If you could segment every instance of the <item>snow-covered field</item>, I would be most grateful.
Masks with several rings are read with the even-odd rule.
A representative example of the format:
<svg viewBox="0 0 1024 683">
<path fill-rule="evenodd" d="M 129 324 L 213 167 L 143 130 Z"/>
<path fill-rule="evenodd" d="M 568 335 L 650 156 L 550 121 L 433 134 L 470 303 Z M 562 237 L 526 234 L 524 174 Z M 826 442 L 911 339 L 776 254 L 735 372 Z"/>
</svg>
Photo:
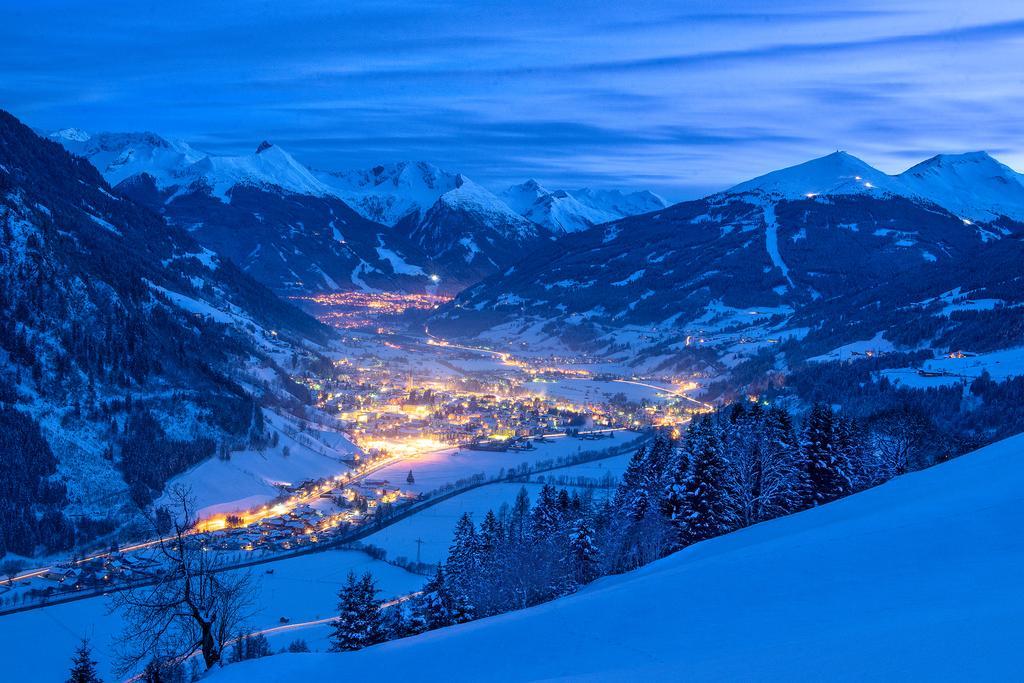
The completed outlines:
<svg viewBox="0 0 1024 683">
<path fill-rule="evenodd" d="M 120 680 L 112 672 L 112 647 L 123 626 L 117 614 L 108 614 L 109 602 L 108 598 L 93 598 L 66 604 L 0 617 L 0 641 L 3 653 L 3 680 L 12 682 L 57 683 L 66 679 L 71 657 L 82 636 L 90 638 L 103 680 L 109 682 Z M 255 629 L 277 626 L 281 617 L 300 622 L 332 616 L 337 601 L 336 594 L 350 570 L 360 572 L 371 571 L 382 589 L 381 597 L 404 595 L 419 589 L 424 582 L 424 578 L 377 560 L 359 551 L 330 551 L 249 568 L 258 589 L 255 596 L 258 607 L 250 622 Z M 272 647 L 279 649 L 295 638 L 305 638 L 313 647 L 326 638 L 327 630 L 323 626 L 282 633 L 270 639 Z"/>
<path fill-rule="evenodd" d="M 478 525 L 488 510 L 496 511 L 505 503 L 511 505 L 520 489 L 525 486 L 533 503 L 541 486 L 540 479 L 555 481 L 561 476 L 577 477 L 581 476 L 599 480 L 609 473 L 617 479 L 622 473 L 633 453 L 629 453 L 602 460 L 552 470 L 539 475 L 530 483 L 501 483 L 489 484 L 453 497 L 382 530 L 365 539 L 364 543 L 386 549 L 389 559 L 404 557 L 409 560 L 417 560 L 417 538 L 420 542 L 420 562 L 436 563 L 446 558 L 456 521 L 465 513 L 469 513 Z M 597 490 L 595 496 L 607 495 L 607 490 Z"/>
<path fill-rule="evenodd" d="M 553 438 L 551 443 L 535 443 L 535 451 L 521 451 L 495 452 L 448 449 L 426 453 L 381 469 L 368 478 L 373 481 L 386 481 L 415 492 L 428 492 L 479 473 L 489 477 L 496 476 L 503 470 L 508 471 L 525 463 L 532 466 L 541 461 L 574 456 L 589 452 L 621 447 L 637 439 L 636 432 L 613 432 L 613 438 L 586 440 L 564 437 Z M 416 482 L 411 485 L 405 484 L 410 469 Z"/>
<path fill-rule="evenodd" d="M 386 528 L 364 539 L 363 543 L 384 548 L 389 559 L 403 557 L 414 562 L 417 557 L 417 539 L 421 540 L 420 561 L 428 563 L 436 563 L 445 560 L 457 520 L 465 513 L 469 513 L 478 525 L 488 510 L 496 510 L 504 503 L 511 505 L 521 487 L 526 486 L 533 502 L 540 484 L 502 483 L 483 486 L 453 497 Z"/>
<path fill-rule="evenodd" d="M 880 487 L 831 504 L 696 545 L 635 572 L 600 580 L 574 596 L 529 609 L 345 654 L 284 655 L 225 668 L 209 678 L 217 683 L 260 683 L 287 680 L 357 679 L 381 675 L 425 681 L 822 680 L 1011 680 L 1019 677 L 1019 654 L 1024 628 L 1020 569 L 1024 562 L 1024 434 L 931 469 L 901 477 Z"/>
<path fill-rule="evenodd" d="M 581 403 L 604 402 L 617 394 L 624 394 L 628 400 L 640 402 L 642 400 L 654 401 L 665 398 L 666 394 L 650 387 L 623 382 L 605 381 L 597 381 L 586 379 L 570 379 L 551 381 L 535 381 L 526 383 L 524 387 L 540 395 L 562 398 Z"/>
<path fill-rule="evenodd" d="M 969 382 L 987 371 L 994 381 L 1003 381 L 1012 377 L 1024 375 L 1024 347 L 1007 349 L 958 358 L 943 357 L 929 360 L 923 363 L 923 369 L 930 372 L 946 373 L 942 376 L 930 377 L 920 376 L 915 368 L 900 368 L 884 370 L 880 374 L 909 387 L 922 388 L 954 384 L 965 381 Z"/>
</svg>

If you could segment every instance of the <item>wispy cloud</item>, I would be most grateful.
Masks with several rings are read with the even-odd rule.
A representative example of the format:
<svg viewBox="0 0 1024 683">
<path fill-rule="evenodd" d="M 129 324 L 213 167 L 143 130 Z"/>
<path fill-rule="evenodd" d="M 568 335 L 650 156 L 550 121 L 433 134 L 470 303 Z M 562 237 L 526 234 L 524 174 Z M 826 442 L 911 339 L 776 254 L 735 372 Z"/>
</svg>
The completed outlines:
<svg viewBox="0 0 1024 683">
<path fill-rule="evenodd" d="M 1005 149 L 1007 162 L 1020 166 L 1024 155 L 1013 143 L 1022 136 L 1019 64 L 1024 63 L 1024 7 L 1012 2 L 977 3 L 966 10 L 961 0 L 780 0 L 768 5 L 757 0 L 689 0 L 684 7 L 656 0 L 615 3 L 597 0 L 556 3 L 539 0 L 426 3 L 409 0 L 289 3 L 166 3 L 141 9 L 128 1 L 42 0 L 10 7 L 0 28 L 0 102 L 33 125 L 46 128 L 75 125 L 89 129 L 149 129 L 199 142 L 213 151 L 243 151 L 269 136 L 319 167 L 363 166 L 400 158 L 429 158 L 495 185 L 533 174 L 554 185 L 650 183 L 671 197 L 731 184 L 746 176 L 842 147 L 892 168 L 913 161 L 913 150 Z"/>
</svg>

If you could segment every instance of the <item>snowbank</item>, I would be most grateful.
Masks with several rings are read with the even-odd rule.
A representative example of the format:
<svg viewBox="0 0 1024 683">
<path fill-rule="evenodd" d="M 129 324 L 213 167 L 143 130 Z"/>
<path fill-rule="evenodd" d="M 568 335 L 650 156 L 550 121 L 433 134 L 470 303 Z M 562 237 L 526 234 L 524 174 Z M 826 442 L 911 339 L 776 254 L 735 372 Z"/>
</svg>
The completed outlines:
<svg viewBox="0 0 1024 683">
<path fill-rule="evenodd" d="M 1024 628 L 1020 568 L 1024 563 L 1024 539 L 1018 531 L 1024 519 L 1024 436 L 1017 436 L 933 469 L 899 478 L 881 487 L 817 509 L 761 525 L 695 546 L 631 574 L 603 579 L 578 594 L 542 606 L 346 654 L 285 655 L 226 668 L 209 677 L 216 683 L 322 680 L 379 676 L 382 671 L 398 679 L 462 681 L 497 680 L 890 680 L 911 677 L 922 680 L 1005 680 L 1014 677 Z"/>
</svg>

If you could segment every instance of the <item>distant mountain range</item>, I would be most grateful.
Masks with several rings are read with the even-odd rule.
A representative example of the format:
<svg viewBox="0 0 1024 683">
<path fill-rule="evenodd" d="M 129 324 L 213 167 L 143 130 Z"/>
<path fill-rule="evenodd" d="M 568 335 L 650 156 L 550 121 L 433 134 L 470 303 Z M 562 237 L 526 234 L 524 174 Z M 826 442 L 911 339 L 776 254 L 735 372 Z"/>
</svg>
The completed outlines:
<svg viewBox="0 0 1024 683">
<path fill-rule="evenodd" d="M 519 348 L 592 350 L 647 368 L 683 368 L 717 376 L 755 358 L 770 368 L 812 356 L 855 340 L 876 340 L 874 348 L 966 348 L 1018 344 L 1024 339 L 1024 285 L 1018 265 L 1024 261 L 1024 184 L 1022 176 L 984 153 L 934 157 L 897 176 L 888 176 L 851 155 L 841 152 L 750 180 L 720 193 L 650 213 L 610 222 L 561 239 L 556 247 L 466 290 L 431 320 L 431 329 L 441 334 L 516 344 Z"/>
<path fill-rule="evenodd" d="M 651 193 L 584 189 L 571 192 L 545 190 L 533 180 L 497 195 L 460 174 L 445 171 L 425 162 L 405 162 L 346 172 L 312 170 L 272 143 L 262 142 L 251 155 L 226 156 L 201 153 L 185 143 L 169 141 L 152 133 L 88 133 L 74 128 L 48 134 L 71 152 L 89 159 L 114 186 L 193 234 L 202 244 L 228 257 L 264 283 L 281 292 L 341 289 L 420 290 L 439 287 L 452 293 L 511 266 L 520 254 L 541 249 L 559 235 L 638 213 L 665 207 L 665 202 Z"/>
</svg>

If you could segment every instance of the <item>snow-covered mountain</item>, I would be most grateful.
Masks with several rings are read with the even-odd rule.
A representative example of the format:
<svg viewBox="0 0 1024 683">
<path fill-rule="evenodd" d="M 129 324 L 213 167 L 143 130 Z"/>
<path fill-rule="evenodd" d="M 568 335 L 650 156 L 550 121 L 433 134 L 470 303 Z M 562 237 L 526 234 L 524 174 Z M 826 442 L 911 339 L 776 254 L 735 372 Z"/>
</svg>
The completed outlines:
<svg viewBox="0 0 1024 683">
<path fill-rule="evenodd" d="M 888 191 L 893 193 L 896 183 L 892 178 L 850 154 L 842 151 L 763 175 L 736 185 L 724 193 L 731 195 L 757 193 L 788 199 L 797 199 L 819 195 L 879 194 Z"/>
<path fill-rule="evenodd" d="M 153 133 L 100 133 L 92 135 L 84 131 L 72 128 L 54 132 L 48 136 L 73 153 L 86 158 L 101 172 L 109 183 L 115 185 L 133 176 L 144 173 L 150 175 L 159 189 L 187 187 L 197 183 L 205 186 L 216 196 L 224 198 L 228 190 L 238 184 L 279 187 L 290 192 L 320 196 L 329 191 L 312 173 L 284 150 L 265 141 L 259 145 L 253 154 L 234 156 L 211 155 L 200 151 L 181 141 L 171 141 Z"/>
<path fill-rule="evenodd" d="M 421 290 L 433 284 L 428 275 L 435 272 L 429 259 L 400 232 L 364 218 L 336 196 L 335 192 L 281 147 L 263 141 L 251 154 L 232 156 L 204 154 L 181 142 L 171 142 L 151 133 L 133 134 L 104 133 L 92 135 L 79 130 L 64 130 L 48 136 L 93 163 L 118 190 L 163 215 L 170 224 L 185 229 L 209 249 L 232 260 L 258 280 L 280 292 L 357 289 Z"/>
<path fill-rule="evenodd" d="M 524 183 L 507 188 L 500 196 L 509 207 L 524 217 L 557 233 L 567 233 L 581 231 L 599 224 L 664 208 L 667 204 L 658 196 L 646 191 L 626 193 L 616 190 L 595 190 L 587 188 L 572 191 L 560 190 L 550 191 L 531 178 Z"/>
<path fill-rule="evenodd" d="M 938 155 L 920 163 L 897 175 L 888 175 L 846 152 L 835 153 L 758 177 L 735 186 L 724 192 L 731 195 L 758 193 L 776 198 L 797 199 L 819 195 L 894 195 L 931 202 L 965 219 L 983 221 L 991 221 L 1003 216 L 1016 220 L 1024 220 L 1024 176 L 983 152 Z"/>
<path fill-rule="evenodd" d="M 426 162 L 402 162 L 377 166 L 367 170 L 317 172 L 317 177 L 326 184 L 347 203 L 366 218 L 391 227 L 404 220 L 414 223 L 445 194 L 458 186 L 458 174 L 446 171 Z"/>
<path fill-rule="evenodd" d="M 4 410 L 17 410 L 37 420 L 63 478 L 89 491 L 71 490 L 65 503 L 88 515 L 104 500 L 101 518 L 150 501 L 167 479 L 213 454 L 217 444 L 245 443 L 256 399 L 274 401 L 275 392 L 292 386 L 279 362 L 302 357 L 329 338 L 330 331 L 176 227 L 166 225 L 159 215 L 115 193 L 93 166 L 33 132 L 9 114 L 0 110 L 0 224 L 6 237 L 0 245 L 0 385 L 5 386 Z M 29 496 L 24 507 L 30 526 L 15 553 L 32 554 L 33 502 Z M 157 141 L 147 140 L 151 150 L 168 150 Z"/>
<path fill-rule="evenodd" d="M 907 170 L 896 178 L 907 195 L 925 198 L 959 215 L 973 220 L 988 221 L 1004 216 L 1024 222 L 1024 176 L 998 161 L 984 151 L 964 154 L 948 155 L 937 155 Z"/>
<path fill-rule="evenodd" d="M 552 237 L 546 229 L 520 215 L 486 189 L 462 176 L 457 176 L 455 188 L 441 195 L 411 230 L 410 239 L 434 261 L 444 265 L 447 272 L 464 282 L 471 282 L 505 269 L 535 248 L 543 249 Z"/>
<path fill-rule="evenodd" d="M 240 184 L 279 188 L 292 193 L 317 196 L 330 194 L 329 188 L 319 181 L 306 166 L 302 165 L 283 149 L 264 140 L 251 155 L 219 156 L 208 155 L 182 171 L 182 178 L 197 182 L 203 182 L 210 186 L 215 196 L 224 197 L 230 189 Z"/>
<path fill-rule="evenodd" d="M 939 349 L 1002 343 L 1011 346 L 1024 295 L 1015 260 L 1024 259 L 1024 225 L 1004 216 L 1013 194 L 992 194 L 990 172 L 948 172 L 949 163 L 911 189 L 908 174 L 889 177 L 848 154 L 838 153 L 750 180 L 724 192 L 561 237 L 558 250 L 531 255 L 512 268 L 469 289 L 435 316 L 430 329 L 445 336 L 482 337 L 492 343 L 528 343 L 536 349 L 564 350 L 565 346 L 599 352 L 648 370 L 677 368 L 717 376 L 793 337 L 803 342 L 786 348 L 786 362 L 797 362 L 851 342 L 887 335 L 907 349 L 929 346 Z M 955 291 L 964 299 L 983 299 L 1008 309 L 968 312 L 948 317 L 941 306 L 928 305 Z M 1005 321 L 980 340 L 970 331 L 985 329 L 998 314 Z M 965 218 L 962 212 L 966 201 L 989 220 Z"/>
<path fill-rule="evenodd" d="M 269 683 L 273 681 L 371 677 L 385 669 L 390 676 L 427 681 L 688 681 L 899 680 L 1004 680 L 1016 677 L 1024 593 L 1018 587 L 1024 548 L 1016 532 L 1024 519 L 1024 437 L 1016 436 L 924 471 L 901 476 L 885 484 L 832 503 L 699 543 L 640 569 L 596 581 L 575 594 L 542 605 L 351 652 L 276 655 L 214 670 L 210 683 Z M 507 656 L 510 643 L 525 656 Z"/>
<path fill-rule="evenodd" d="M 183 170 L 203 159 L 206 155 L 179 141 L 170 141 L 153 133 L 100 133 L 91 135 L 79 129 L 71 128 L 50 133 L 48 137 L 61 144 L 72 153 L 87 158 L 112 186 L 127 178 L 142 172 L 148 173 L 165 185 L 175 182 Z"/>
</svg>

